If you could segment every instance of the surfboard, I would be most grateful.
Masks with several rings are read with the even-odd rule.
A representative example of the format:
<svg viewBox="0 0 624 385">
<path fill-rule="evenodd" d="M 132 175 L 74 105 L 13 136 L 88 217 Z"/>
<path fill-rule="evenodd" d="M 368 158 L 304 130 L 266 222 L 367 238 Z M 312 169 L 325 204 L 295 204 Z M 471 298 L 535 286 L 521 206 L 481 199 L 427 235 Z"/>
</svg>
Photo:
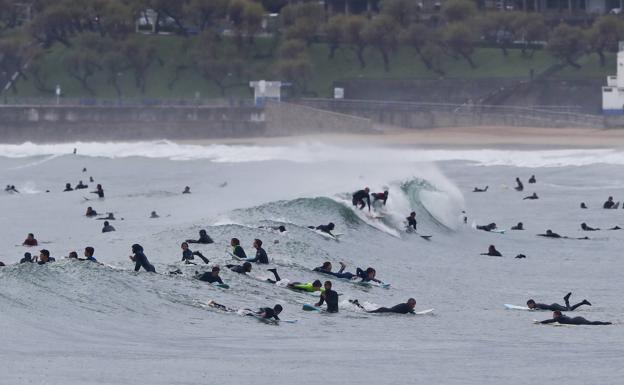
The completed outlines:
<svg viewBox="0 0 624 385">
<path fill-rule="evenodd" d="M 227 284 L 223 283 L 224 284 L 218 283 L 214 282 L 216 283 L 212 283 L 213 286 L 225 289 L 229 289 L 231 287 Z"/>
<path fill-rule="evenodd" d="M 320 312 L 321 310 L 321 308 L 314 306 L 310 304 L 305 304 L 302 306 L 302 310 L 307 311 L 313 311 Z"/>
<path fill-rule="evenodd" d="M 504 234 L 507 230 L 505 229 L 494 229 L 489 232 L 495 233 L 502 234 Z"/>
<path fill-rule="evenodd" d="M 561 327 L 564 326 L 575 326 L 577 325 L 562 324 L 557 322 L 545 324 L 542 324 L 541 321 L 535 320 L 533 320 L 533 323 L 538 325 L 547 326 Z"/>
<path fill-rule="evenodd" d="M 432 312 L 436 309 L 433 308 L 429 309 L 428 309 L 413 313 L 416 315 L 424 315 L 434 313 Z"/>
<path fill-rule="evenodd" d="M 330 239 L 335 241 L 339 241 L 339 240 L 338 236 L 332 236 L 332 235 L 327 233 L 320 230 L 313 229 L 309 229 L 311 230 L 327 239 Z"/>
<path fill-rule="evenodd" d="M 361 281 L 357 282 L 354 282 L 354 284 L 360 286 L 370 288 L 375 286 L 376 287 L 380 287 L 385 289 L 389 289 L 391 285 L 388 283 L 382 283 L 366 281 Z"/>
<path fill-rule="evenodd" d="M 515 310 L 520 310 L 531 311 L 533 310 L 525 306 L 521 306 L 509 304 L 504 304 L 504 305 L 506 309 Z"/>
</svg>

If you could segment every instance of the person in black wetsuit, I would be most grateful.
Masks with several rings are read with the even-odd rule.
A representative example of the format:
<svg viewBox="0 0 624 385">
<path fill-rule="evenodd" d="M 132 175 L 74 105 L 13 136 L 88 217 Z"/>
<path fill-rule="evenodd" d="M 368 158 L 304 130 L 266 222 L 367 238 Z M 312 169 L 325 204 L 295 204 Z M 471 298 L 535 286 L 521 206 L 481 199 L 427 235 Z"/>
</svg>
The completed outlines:
<svg viewBox="0 0 624 385">
<path fill-rule="evenodd" d="M 93 211 L 92 207 L 88 207 L 86 212 L 85 216 L 89 217 L 93 217 L 98 215 L 98 214 L 94 209 Z"/>
<path fill-rule="evenodd" d="M 523 191 L 524 188 L 522 183 L 518 177 L 516 179 L 517 186 L 515 188 L 516 191 Z"/>
<path fill-rule="evenodd" d="M 601 229 L 597 228 L 593 228 L 589 226 L 584 222 L 582 223 L 581 224 L 581 229 L 584 231 L 597 231 Z"/>
<path fill-rule="evenodd" d="M 230 270 L 240 274 L 245 274 L 251 272 L 252 268 L 252 264 L 250 262 L 246 262 L 241 265 L 237 265 L 229 264 L 225 266 L 230 269 Z"/>
<path fill-rule="evenodd" d="M 282 312 L 283 308 L 281 305 L 277 304 L 272 308 L 268 307 L 260 308 L 258 312 L 253 312 L 254 314 L 255 315 L 260 317 L 264 319 L 270 319 L 272 318 L 278 321 L 281 319 L 277 316 Z"/>
<path fill-rule="evenodd" d="M 88 188 L 88 185 L 84 184 L 81 179 L 77 185 L 76 184 L 75 190 L 84 189 Z"/>
<path fill-rule="evenodd" d="M 539 198 L 535 192 L 531 195 L 523 198 L 523 200 L 535 200 L 539 199 Z"/>
<path fill-rule="evenodd" d="M 553 230 L 548 229 L 545 234 L 537 234 L 537 236 L 545 237 L 550 238 L 561 238 L 563 237 L 558 234 L 551 231 Z"/>
<path fill-rule="evenodd" d="M 519 223 L 515 226 L 513 226 L 512 225 L 511 230 L 524 230 L 523 223 L 521 222 L 517 222 Z"/>
<path fill-rule="evenodd" d="M 247 256 L 244 250 L 240 244 L 240 242 L 238 238 L 232 238 L 231 241 L 231 245 L 233 248 L 232 254 L 240 259 L 247 259 Z"/>
<path fill-rule="evenodd" d="M 282 225 L 278 226 L 259 226 L 258 228 L 271 230 L 278 231 L 281 233 L 285 232 L 288 230 Z"/>
<path fill-rule="evenodd" d="M 609 196 L 607 201 L 603 204 L 603 208 L 606 209 L 611 209 L 615 206 L 615 202 L 613 201 L 613 197 L 611 196 Z"/>
<path fill-rule="evenodd" d="M 359 268 L 357 268 L 359 274 L 355 274 L 348 272 L 344 272 L 346 265 L 340 261 L 341 269 L 337 272 L 332 272 L 332 265 L 330 261 L 325 261 L 322 266 L 314 268 L 313 271 L 334 276 L 335 277 L 341 279 L 347 279 L 349 280 L 357 277 L 364 278 L 364 272 Z"/>
<path fill-rule="evenodd" d="M 74 191 L 74 189 L 72 188 L 70 183 L 66 183 L 65 188 L 63 191 L 63 192 L 67 192 Z"/>
<path fill-rule="evenodd" d="M 490 245 L 487 253 L 482 253 L 479 255 L 502 257 L 502 254 L 496 249 L 494 245 Z"/>
<path fill-rule="evenodd" d="M 185 190 L 181 193 L 184 194 L 189 194 L 191 193 L 190 188 L 191 187 L 187 186 L 183 189 Z"/>
<path fill-rule="evenodd" d="M 219 275 L 220 271 L 220 269 L 218 266 L 214 266 L 211 271 L 212 272 L 205 272 L 201 274 L 200 275 L 197 271 L 195 278 L 202 281 L 210 283 L 214 283 L 225 284 L 222 280 Z"/>
<path fill-rule="evenodd" d="M 586 209 L 588 208 L 584 202 L 581 202 L 580 207 L 582 209 Z"/>
<path fill-rule="evenodd" d="M 581 302 L 574 305 L 570 306 L 569 299 L 572 293 L 568 293 L 564 298 L 565 306 L 555 303 L 549 305 L 547 304 L 537 303 L 532 299 L 527 300 L 527 307 L 530 309 L 542 310 L 559 311 L 573 311 L 582 305 L 586 305 L 591 306 L 591 303 L 585 299 Z"/>
<path fill-rule="evenodd" d="M 247 259 L 248 262 L 255 262 L 261 264 L 269 264 L 269 260 L 268 256 L 266 252 L 262 247 L 263 242 L 259 239 L 255 239 L 253 243 L 253 247 L 256 248 L 256 255 L 255 257 L 251 259 Z"/>
<path fill-rule="evenodd" d="M 489 223 L 491 224 L 483 225 L 478 225 L 475 227 L 479 230 L 481 230 L 489 232 L 497 228 L 497 227 L 496 223 Z"/>
<path fill-rule="evenodd" d="M 487 191 L 489 187 L 490 186 L 484 186 L 486 187 L 482 189 L 477 187 L 474 187 L 473 192 L 487 192 Z"/>
<path fill-rule="evenodd" d="M 38 261 L 36 256 L 34 260 L 32 261 L 35 262 L 40 265 L 43 265 L 50 262 L 54 262 L 55 260 L 54 258 L 50 257 L 50 252 L 46 249 L 42 249 L 41 251 L 40 249 L 40 254 L 38 257 Z"/>
<path fill-rule="evenodd" d="M 367 186 L 365 189 L 355 192 L 352 197 L 352 202 L 353 206 L 359 206 L 360 211 L 361 210 L 365 208 L 364 207 L 368 206 L 368 210 L 370 211 L 370 204 L 371 206 L 370 197 L 370 193 L 369 195 L 370 190 Z"/>
<path fill-rule="evenodd" d="M 570 317 L 563 315 L 559 310 L 553 312 L 553 318 L 548 320 L 541 321 L 540 324 L 544 324 L 557 323 L 571 325 L 611 325 L 611 322 L 595 321 L 590 321 L 582 317 Z"/>
<path fill-rule="evenodd" d="M 91 193 L 97 194 L 99 198 L 104 198 L 104 191 L 100 183 L 96 187 L 96 191 L 92 191 Z"/>
<path fill-rule="evenodd" d="M 319 302 L 313 306 L 319 307 L 323 305 L 323 303 L 327 303 L 327 312 L 332 313 L 337 313 L 339 310 L 338 305 L 339 297 L 337 292 L 332 289 L 332 285 L 331 281 L 326 281 L 324 284 L 324 291 L 320 295 Z"/>
<path fill-rule="evenodd" d="M 531 184 L 535 184 L 536 182 L 536 180 L 535 175 L 533 175 L 529 178 L 528 183 Z"/>
<path fill-rule="evenodd" d="M 333 238 L 334 236 L 331 231 L 333 231 L 335 227 L 334 223 L 332 222 L 331 222 L 326 225 L 320 225 L 315 227 L 313 226 L 308 226 L 309 228 L 321 231 L 322 232 L 331 235 Z"/>
<path fill-rule="evenodd" d="M 397 313 L 402 314 L 413 313 L 416 305 L 416 300 L 413 298 L 409 298 L 407 302 L 396 305 L 390 308 L 382 307 L 372 311 L 368 311 L 368 313 Z"/>
<path fill-rule="evenodd" d="M 413 229 L 413 231 L 416 231 L 417 229 L 416 213 L 414 211 L 409 214 L 411 215 L 406 218 L 407 222 L 407 228 L 408 230 Z"/>
<path fill-rule="evenodd" d="M 207 231 L 203 229 L 199 231 L 199 239 L 197 240 L 193 240 L 189 239 L 184 242 L 190 243 L 209 244 L 211 244 L 215 242 L 208 236 Z"/>
<path fill-rule="evenodd" d="M 203 256 L 201 252 L 197 252 L 197 251 L 194 252 L 190 250 L 187 242 L 183 242 L 181 245 L 182 253 L 182 262 L 184 262 L 188 264 L 193 264 L 195 263 L 190 262 L 194 260 L 194 256 L 197 256 L 202 259 L 202 260 L 205 264 L 209 264 L 209 260 Z"/>
<path fill-rule="evenodd" d="M 150 263 L 148 259 L 144 253 L 142 246 L 138 244 L 133 244 L 132 249 L 133 255 L 129 256 L 129 259 L 135 263 L 135 272 L 139 271 L 142 266 L 145 271 L 156 273 L 154 266 Z"/>
<path fill-rule="evenodd" d="M 117 230 L 111 225 L 110 225 L 108 221 L 105 221 L 103 225 L 102 232 L 102 233 L 113 232 Z"/>
<path fill-rule="evenodd" d="M 389 194 L 389 192 L 390 191 L 386 190 L 382 193 L 374 193 L 370 194 L 374 197 L 374 201 L 373 203 L 378 201 L 382 201 L 382 202 L 385 207 Z"/>
<path fill-rule="evenodd" d="M 149 218 L 152 219 L 156 219 L 161 217 L 155 212 L 157 211 L 152 211 Z"/>
<path fill-rule="evenodd" d="M 616 225 L 616 226 L 613 227 L 608 229 L 609 230 L 622 230 L 622 228 Z"/>
<path fill-rule="evenodd" d="M 21 259 L 20 260 L 19 264 L 28 263 L 32 263 L 34 262 L 32 257 L 31 253 L 27 252 L 23 255 L 25 256 Z"/>
</svg>

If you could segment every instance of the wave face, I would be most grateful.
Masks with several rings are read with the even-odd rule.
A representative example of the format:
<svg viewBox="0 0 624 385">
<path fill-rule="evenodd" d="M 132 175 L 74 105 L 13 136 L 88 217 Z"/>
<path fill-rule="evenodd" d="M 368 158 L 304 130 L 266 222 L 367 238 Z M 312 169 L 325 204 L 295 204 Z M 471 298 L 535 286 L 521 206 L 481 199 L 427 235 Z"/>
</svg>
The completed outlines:
<svg viewBox="0 0 624 385">
<path fill-rule="evenodd" d="M 612 149 L 537 150 L 446 150 L 382 148 L 370 146 L 367 151 L 366 146 L 357 148 L 346 146 L 329 145 L 318 142 L 304 142 L 291 146 L 223 145 L 219 144 L 205 145 L 180 144 L 165 140 L 142 142 L 81 142 L 58 144 L 35 144 L 29 142 L 17 145 L 0 144 L 0 156 L 12 158 L 60 156 L 71 154 L 75 148 L 79 155 L 89 157 L 122 158 L 133 157 L 158 158 L 182 161 L 187 160 L 209 160 L 215 162 L 254 162 L 275 160 L 305 163 L 346 161 L 357 161 L 363 163 L 373 163 L 376 159 L 381 158 L 399 163 L 412 162 L 466 161 L 485 166 L 550 167 L 579 166 L 598 164 L 624 165 L 624 151 Z"/>
</svg>

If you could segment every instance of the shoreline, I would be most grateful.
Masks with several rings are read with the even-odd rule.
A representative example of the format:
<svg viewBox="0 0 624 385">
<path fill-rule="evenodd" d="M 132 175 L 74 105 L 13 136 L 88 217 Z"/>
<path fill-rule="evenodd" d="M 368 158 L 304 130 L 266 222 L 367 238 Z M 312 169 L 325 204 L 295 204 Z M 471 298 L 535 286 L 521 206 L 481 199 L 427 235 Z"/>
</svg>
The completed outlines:
<svg viewBox="0 0 624 385">
<path fill-rule="evenodd" d="M 254 138 L 236 138 L 189 140 L 171 140 L 179 144 L 208 145 L 212 144 L 269 146 L 294 144 L 309 141 L 320 141 L 328 144 L 345 145 L 370 145 L 442 148 L 506 148 L 523 147 L 534 148 L 538 147 L 547 148 L 613 148 L 624 147 L 624 129 L 551 128 L 517 127 L 462 127 L 454 128 L 414 129 L 410 130 L 391 128 L 379 133 L 363 134 L 318 134 L 293 136 Z"/>
</svg>

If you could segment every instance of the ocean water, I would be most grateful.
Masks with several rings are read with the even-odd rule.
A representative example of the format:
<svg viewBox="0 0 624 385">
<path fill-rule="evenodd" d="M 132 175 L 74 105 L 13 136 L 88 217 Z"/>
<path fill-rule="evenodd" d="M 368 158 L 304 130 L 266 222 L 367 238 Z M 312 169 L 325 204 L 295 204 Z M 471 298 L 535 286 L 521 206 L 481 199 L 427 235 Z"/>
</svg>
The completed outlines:
<svg viewBox="0 0 624 385">
<path fill-rule="evenodd" d="M 426 149 L 399 147 L 344 147 L 318 142 L 278 146 L 226 145 L 194 146 L 163 141 L 146 143 L 91 143 L 0 145 L 0 183 L 15 185 L 21 194 L 0 193 L 0 260 L 9 266 L 0 269 L 0 384 L 277 384 L 316 382 L 327 384 L 375 383 L 380 384 L 523 384 L 553 382 L 572 384 L 620 384 L 624 381 L 623 266 L 624 231 L 581 232 L 581 221 L 601 229 L 624 224 L 624 210 L 601 210 L 608 195 L 624 201 L 623 152 L 617 149 L 576 150 Z M 192 247 L 220 266 L 232 262 L 225 253 L 231 237 L 238 237 L 249 255 L 254 237 L 262 239 L 273 264 L 285 279 L 304 282 L 331 278 L 309 271 L 326 260 L 346 262 L 348 270 L 375 266 L 379 278 L 392 284 L 391 289 L 365 288 L 332 279 L 342 301 L 339 314 L 302 312 L 301 306 L 318 299 L 263 282 L 267 267 L 255 265 L 249 278 L 222 269 L 222 277 L 232 288 L 222 290 L 192 279 L 195 271 L 207 271 L 207 265 L 187 266 L 180 264 L 180 242 L 197 236 L 199 229 L 206 229 L 216 244 Z M 573 303 L 588 298 L 594 306 L 580 308 L 576 313 L 589 319 L 614 321 L 615 325 L 554 327 L 533 324 L 533 319 L 548 319 L 551 313 L 505 310 L 503 303 L 522 305 L 530 298 L 546 303 L 559 302 L 571 290 Z M 350 194 L 367 185 L 374 191 L 391 190 L 384 219 L 371 219 L 350 207 Z M 267 325 L 252 318 L 221 312 L 205 306 L 210 299 L 237 309 L 283 304 L 282 318 L 299 320 L 293 324 Z M 417 300 L 417 310 L 436 308 L 432 315 L 368 315 L 347 302 L 356 298 L 370 306 L 393 306 L 411 297 Z M 133 243 L 140 243 L 160 274 L 180 268 L 184 275 L 135 273 L 128 257 Z M 100 200 L 86 190 L 62 193 L 65 183 L 87 182 L 90 175 L 105 187 L 106 199 Z M 26 250 L 34 253 L 46 247 L 58 261 L 44 266 L 15 264 Z M 87 206 L 116 215 L 116 233 L 100 233 L 102 222 L 84 217 Z M 69 251 L 81 251 L 92 245 L 103 265 L 64 260 Z M 521 220 L 527 230 L 497 234 L 474 230 L 471 225 L 493 222 L 507 229 Z M 434 236 L 430 242 L 404 232 L 403 218 L 415 209 L 421 233 Z M 342 241 L 328 240 L 305 227 L 333 221 Z M 548 229 L 573 238 L 589 235 L 591 240 L 545 239 L 534 236 Z M 20 245 L 30 231 L 36 235 L 41 247 L 29 249 Z M 504 254 L 503 258 L 480 256 L 492 243 Z M 289 231 L 283 235 L 257 227 L 285 225 Z M 525 181 L 524 193 L 513 190 L 516 175 Z M 489 186 L 488 193 L 471 193 L 474 186 Z M 531 173 L 539 180 L 534 186 L 525 183 Z M 540 200 L 521 200 L 535 191 Z M 468 212 L 468 225 L 461 221 L 461 210 Z M 589 210 L 578 209 L 581 201 L 588 203 Z M 193 194 L 180 194 L 187 184 Z M 147 218 L 154 209 L 161 218 Z"/>
</svg>

